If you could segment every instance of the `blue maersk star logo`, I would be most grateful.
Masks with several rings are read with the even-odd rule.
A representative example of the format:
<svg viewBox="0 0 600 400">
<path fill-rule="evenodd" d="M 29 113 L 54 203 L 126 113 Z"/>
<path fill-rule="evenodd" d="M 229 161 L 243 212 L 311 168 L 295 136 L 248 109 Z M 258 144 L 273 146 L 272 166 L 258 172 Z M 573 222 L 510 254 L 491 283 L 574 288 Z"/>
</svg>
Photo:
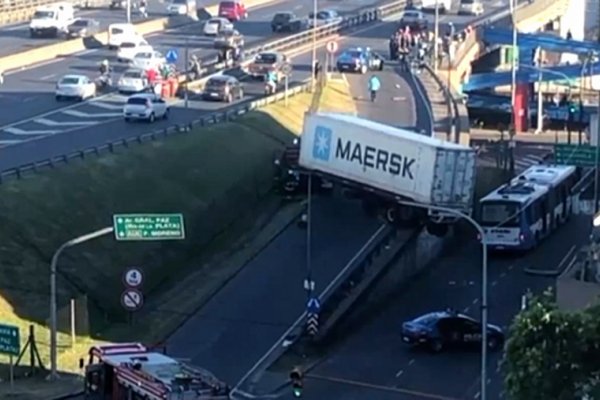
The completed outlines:
<svg viewBox="0 0 600 400">
<path fill-rule="evenodd" d="M 321 126 L 317 126 L 315 129 L 313 143 L 313 158 L 324 161 L 329 161 L 330 155 L 331 145 L 332 131 L 328 128 Z"/>
</svg>

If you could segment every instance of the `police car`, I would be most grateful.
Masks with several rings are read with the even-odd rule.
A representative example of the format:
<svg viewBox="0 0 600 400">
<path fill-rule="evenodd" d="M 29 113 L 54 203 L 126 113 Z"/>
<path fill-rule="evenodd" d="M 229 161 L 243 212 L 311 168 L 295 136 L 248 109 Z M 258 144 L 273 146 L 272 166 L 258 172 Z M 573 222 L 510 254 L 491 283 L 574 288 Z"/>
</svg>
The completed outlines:
<svg viewBox="0 0 600 400">
<path fill-rule="evenodd" d="M 410 345 L 423 345 L 435 352 L 439 352 L 449 347 L 469 345 L 480 345 L 482 337 L 482 327 L 480 322 L 464 314 L 456 312 L 452 310 L 437 312 L 432 312 L 403 323 L 401 331 L 402 341 Z M 488 323 L 487 332 L 487 346 L 490 351 L 498 350 L 502 348 L 504 341 L 504 334 L 501 328 Z"/>
<path fill-rule="evenodd" d="M 350 48 L 342 52 L 337 59 L 336 64 L 337 70 L 341 72 L 357 72 L 364 74 L 371 70 L 377 70 L 381 71 L 383 68 L 383 61 L 381 57 L 373 52 L 368 48 L 364 49 L 360 48 Z"/>
</svg>

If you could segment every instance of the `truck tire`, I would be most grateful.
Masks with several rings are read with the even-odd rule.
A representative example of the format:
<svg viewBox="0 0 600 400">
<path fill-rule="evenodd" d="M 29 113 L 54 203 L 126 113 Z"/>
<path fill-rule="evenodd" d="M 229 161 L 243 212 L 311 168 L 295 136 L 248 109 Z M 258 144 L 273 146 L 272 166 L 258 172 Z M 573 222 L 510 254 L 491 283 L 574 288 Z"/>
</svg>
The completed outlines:
<svg viewBox="0 0 600 400">
<path fill-rule="evenodd" d="M 428 233 L 434 236 L 439 237 L 444 237 L 448 232 L 449 228 L 447 224 L 439 224 L 431 222 L 428 222 L 426 226 L 427 230 Z"/>
</svg>

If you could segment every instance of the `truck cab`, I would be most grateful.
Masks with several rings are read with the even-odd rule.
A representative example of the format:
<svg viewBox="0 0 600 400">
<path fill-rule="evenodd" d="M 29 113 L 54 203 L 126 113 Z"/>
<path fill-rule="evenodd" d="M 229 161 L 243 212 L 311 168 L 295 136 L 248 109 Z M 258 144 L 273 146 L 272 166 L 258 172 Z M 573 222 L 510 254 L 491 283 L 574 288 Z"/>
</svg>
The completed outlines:
<svg viewBox="0 0 600 400">
<path fill-rule="evenodd" d="M 67 33 L 68 27 L 74 20 L 74 7 L 69 3 L 59 3 L 38 7 L 35 11 L 29 26 L 30 34 L 31 37 L 57 37 L 62 33 Z"/>
</svg>

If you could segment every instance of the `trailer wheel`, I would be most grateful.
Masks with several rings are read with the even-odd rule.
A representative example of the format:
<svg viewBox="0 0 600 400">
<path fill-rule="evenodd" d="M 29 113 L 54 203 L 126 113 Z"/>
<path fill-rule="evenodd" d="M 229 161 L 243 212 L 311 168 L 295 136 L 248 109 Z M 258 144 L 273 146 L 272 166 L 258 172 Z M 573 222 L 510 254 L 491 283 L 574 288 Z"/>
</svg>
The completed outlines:
<svg viewBox="0 0 600 400">
<path fill-rule="evenodd" d="M 444 237 L 448 232 L 449 228 L 447 224 L 440 224 L 429 222 L 426 227 L 428 233 L 434 236 L 440 237 Z"/>
<path fill-rule="evenodd" d="M 419 224 L 420 214 L 418 209 L 413 207 L 404 206 L 400 206 L 395 208 L 395 220 L 394 224 L 400 228 L 411 228 L 416 226 Z"/>
</svg>

